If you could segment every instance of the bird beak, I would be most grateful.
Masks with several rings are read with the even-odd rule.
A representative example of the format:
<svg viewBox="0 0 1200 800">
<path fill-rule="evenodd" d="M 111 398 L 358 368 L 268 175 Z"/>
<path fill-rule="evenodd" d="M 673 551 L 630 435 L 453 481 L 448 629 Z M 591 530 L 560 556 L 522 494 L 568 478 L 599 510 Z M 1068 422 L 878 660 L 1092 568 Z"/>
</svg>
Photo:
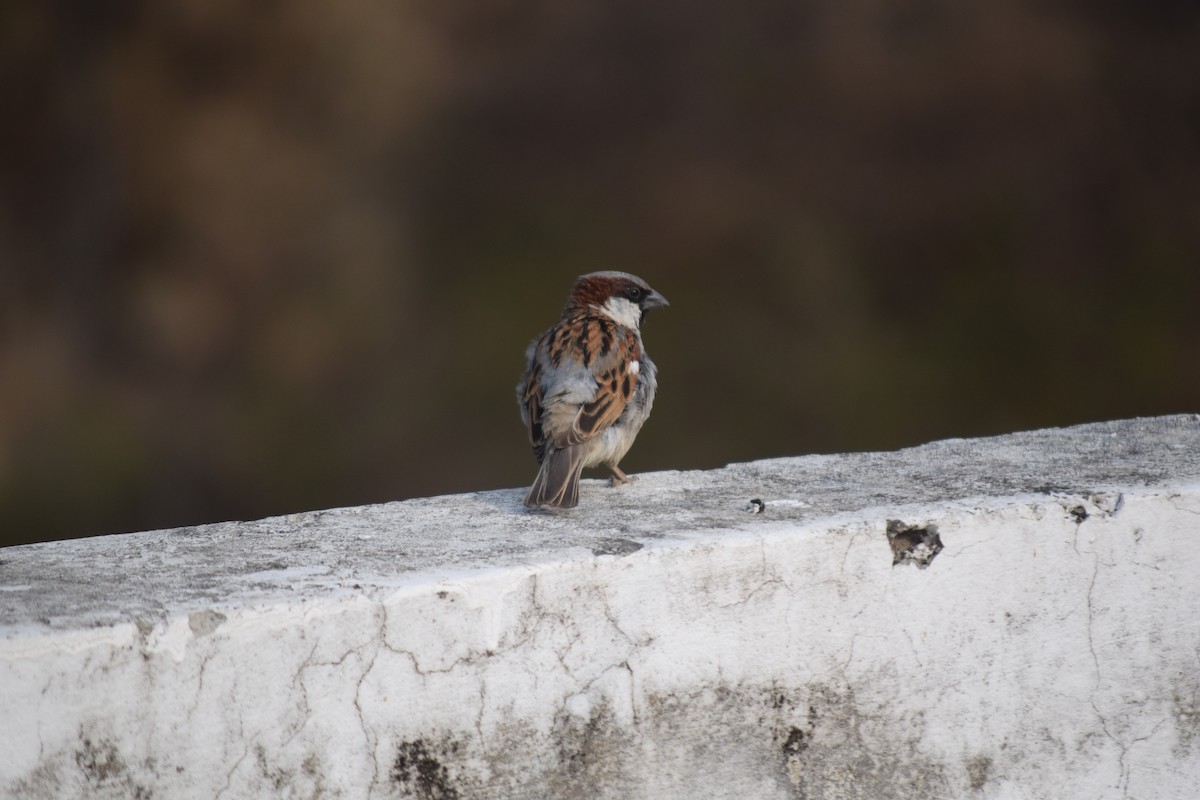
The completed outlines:
<svg viewBox="0 0 1200 800">
<path fill-rule="evenodd" d="M 644 298 L 642 305 L 643 311 L 669 306 L 670 305 L 666 298 L 656 291 L 651 290 L 650 294 Z"/>
</svg>

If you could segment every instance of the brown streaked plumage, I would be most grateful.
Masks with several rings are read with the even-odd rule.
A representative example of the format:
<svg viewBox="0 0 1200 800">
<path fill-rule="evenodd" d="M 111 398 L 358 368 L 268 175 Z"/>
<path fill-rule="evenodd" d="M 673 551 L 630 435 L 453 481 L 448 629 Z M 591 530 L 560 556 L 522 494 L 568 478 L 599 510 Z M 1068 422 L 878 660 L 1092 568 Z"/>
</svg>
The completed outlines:
<svg viewBox="0 0 1200 800">
<path fill-rule="evenodd" d="M 516 390 L 522 417 L 528 429 L 531 446 L 541 468 L 525 499 L 525 506 L 567 508 L 577 505 L 580 472 L 586 467 L 605 465 L 612 471 L 615 484 L 630 480 L 618 466 L 650 412 L 657 386 L 656 368 L 645 353 L 639 329 L 645 312 L 669 304 L 642 280 L 625 272 L 607 271 L 580 276 L 572 289 L 560 320 L 529 345 L 526 372 Z"/>
</svg>

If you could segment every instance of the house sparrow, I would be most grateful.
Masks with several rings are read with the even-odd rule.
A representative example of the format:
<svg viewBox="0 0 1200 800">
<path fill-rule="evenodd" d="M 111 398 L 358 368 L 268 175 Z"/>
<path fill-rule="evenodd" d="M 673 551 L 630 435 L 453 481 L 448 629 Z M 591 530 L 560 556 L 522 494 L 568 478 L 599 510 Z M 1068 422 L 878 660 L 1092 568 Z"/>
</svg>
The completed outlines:
<svg viewBox="0 0 1200 800">
<path fill-rule="evenodd" d="M 632 480 L 617 466 L 649 415 L 657 388 L 656 369 L 644 350 L 639 329 L 647 311 L 669 305 L 666 299 L 637 276 L 615 270 L 579 276 L 570 292 L 560 320 L 528 346 L 526 371 L 517 389 L 518 402 L 540 470 L 524 501 L 526 507 L 572 508 L 577 505 L 581 469 L 604 464 L 612 471 L 614 486 Z"/>
</svg>

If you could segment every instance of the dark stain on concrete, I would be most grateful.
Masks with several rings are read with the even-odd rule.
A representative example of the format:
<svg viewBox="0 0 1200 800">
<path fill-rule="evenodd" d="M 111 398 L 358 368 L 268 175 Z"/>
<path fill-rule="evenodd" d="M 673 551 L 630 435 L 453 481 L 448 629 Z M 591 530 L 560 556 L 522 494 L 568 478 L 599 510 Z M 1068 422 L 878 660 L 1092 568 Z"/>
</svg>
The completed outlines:
<svg viewBox="0 0 1200 800">
<path fill-rule="evenodd" d="M 596 542 L 591 549 L 593 555 L 598 556 L 608 555 L 617 556 L 623 556 L 636 552 L 644 547 L 642 544 L 631 540 L 619 538 L 605 539 Z"/>
<path fill-rule="evenodd" d="M 151 800 L 153 794 L 150 789 L 138 783 L 129 772 L 127 765 L 114 744 L 105 740 L 93 740 L 88 734 L 81 734 L 79 746 L 74 752 L 74 760 L 85 780 L 90 792 L 118 793 L 133 800 Z"/>
<path fill-rule="evenodd" d="M 992 766 L 992 759 L 987 756 L 979 756 L 969 759 L 966 763 L 966 769 L 970 789 L 974 791 L 980 790 L 987 782 Z"/>
<path fill-rule="evenodd" d="M 448 742 L 440 748 L 431 747 L 424 739 L 403 742 L 399 745 L 390 774 L 391 779 L 406 796 L 420 800 L 459 800 L 460 794 L 451 781 L 449 771 L 443 762 L 446 757 L 456 755 L 459 748 L 458 743 Z"/>
</svg>

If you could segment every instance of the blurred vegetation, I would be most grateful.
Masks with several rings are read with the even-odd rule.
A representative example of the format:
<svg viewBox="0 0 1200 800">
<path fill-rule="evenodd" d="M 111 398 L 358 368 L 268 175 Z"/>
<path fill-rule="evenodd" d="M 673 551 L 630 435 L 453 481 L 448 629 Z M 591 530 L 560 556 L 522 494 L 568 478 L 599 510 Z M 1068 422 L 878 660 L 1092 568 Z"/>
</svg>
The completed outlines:
<svg viewBox="0 0 1200 800">
<path fill-rule="evenodd" d="M 575 274 L 615 267 L 641 274 L 674 304 L 650 319 L 645 336 L 663 379 L 655 413 L 624 465 L 631 470 L 709 467 L 766 456 L 903 447 L 932 439 L 1199 409 L 1200 381 L 1200 5 L 1179 0 L 955 3 L 948 0 L 752 0 L 746 3 L 404 2 L 49 1 L 0 5 L 0 544 L 153 528 L 528 483 L 535 471 L 512 395 L 527 341 L 555 318 Z"/>
</svg>

